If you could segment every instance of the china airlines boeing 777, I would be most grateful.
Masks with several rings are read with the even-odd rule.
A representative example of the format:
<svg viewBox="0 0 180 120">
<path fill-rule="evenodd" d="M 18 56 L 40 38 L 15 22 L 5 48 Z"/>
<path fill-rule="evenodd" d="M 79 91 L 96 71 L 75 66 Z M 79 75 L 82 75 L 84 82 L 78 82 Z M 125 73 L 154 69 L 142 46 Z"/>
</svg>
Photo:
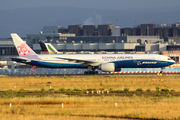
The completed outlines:
<svg viewBox="0 0 180 120">
<path fill-rule="evenodd" d="M 176 62 L 173 60 L 171 60 L 171 58 L 166 56 L 155 54 L 52 54 L 38 55 L 20 38 L 16 33 L 12 33 L 11 35 L 15 46 L 19 55 L 19 57 L 14 58 L 10 58 L 14 61 L 36 66 L 47 68 L 83 68 L 88 70 L 83 73 L 86 74 L 98 74 L 98 72 L 94 69 L 99 69 L 104 72 L 108 72 L 121 71 L 121 68 L 162 68 L 173 64 Z"/>
</svg>

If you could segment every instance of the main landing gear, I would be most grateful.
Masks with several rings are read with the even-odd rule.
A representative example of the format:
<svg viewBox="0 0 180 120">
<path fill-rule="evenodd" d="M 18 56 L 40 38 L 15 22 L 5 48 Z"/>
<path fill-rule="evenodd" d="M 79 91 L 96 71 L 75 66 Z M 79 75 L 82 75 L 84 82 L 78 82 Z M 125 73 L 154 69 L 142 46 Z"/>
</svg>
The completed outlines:
<svg viewBox="0 0 180 120">
<path fill-rule="evenodd" d="M 98 74 L 98 71 L 95 71 L 96 67 L 88 66 L 87 72 L 86 70 L 84 73 L 85 74 L 87 75 L 88 74 Z"/>
<path fill-rule="evenodd" d="M 98 71 L 85 71 L 84 74 L 98 74 Z"/>
</svg>

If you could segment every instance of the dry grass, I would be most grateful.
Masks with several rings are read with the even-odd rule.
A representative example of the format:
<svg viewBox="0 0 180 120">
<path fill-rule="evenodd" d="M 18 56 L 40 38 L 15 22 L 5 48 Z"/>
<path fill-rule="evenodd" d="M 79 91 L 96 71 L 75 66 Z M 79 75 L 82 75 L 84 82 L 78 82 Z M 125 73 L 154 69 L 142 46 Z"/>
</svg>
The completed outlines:
<svg viewBox="0 0 180 120">
<path fill-rule="evenodd" d="M 0 102 L 1 100 L 0 117 L 1 115 L 5 116 L 12 115 L 19 117 L 26 118 L 34 116 L 39 116 L 35 119 L 40 119 L 45 117 L 43 116 L 48 116 L 48 117 L 53 119 L 54 116 L 61 117 L 65 119 L 82 119 L 86 118 L 83 116 L 87 116 L 89 119 L 118 118 L 137 118 L 150 119 L 154 118 L 159 119 L 179 119 L 180 117 L 180 99 L 179 97 L 169 98 L 155 98 L 147 97 L 149 98 L 141 97 L 135 97 L 137 96 L 129 97 L 118 97 L 112 96 L 114 97 L 93 97 L 89 98 L 85 97 L 77 98 L 78 97 L 66 98 L 48 98 L 50 97 L 44 98 L 24 98 L 16 99 L 18 98 L 8 99 L 1 99 Z M 11 108 L 9 108 L 9 106 L 9 102 L 13 103 Z M 63 109 L 61 105 L 62 101 L 64 103 L 64 107 Z M 115 106 L 115 103 L 117 103 L 117 106 Z"/>
<path fill-rule="evenodd" d="M 94 119 L 101 120 L 111 120 L 111 118 L 107 118 L 95 117 L 75 116 L 59 115 L 29 115 L 31 114 L 25 115 L 9 114 L 7 114 L 3 115 L 5 114 L 0 114 L 0 116 L 1 120 L 86 120 L 84 119 L 91 120 L 96 120 Z M 126 119 L 120 119 L 123 120 L 128 120 Z"/>
<path fill-rule="evenodd" d="M 57 97 L 44 97 L 40 98 L 34 97 L 16 98 L 18 97 L 10 98 L 0 98 L 0 117 L 2 120 L 9 119 L 20 119 L 26 120 L 33 119 L 37 120 L 48 119 L 52 120 L 57 119 L 67 120 L 76 119 L 98 119 L 102 119 L 131 118 L 135 118 L 150 119 L 154 118 L 159 119 L 180 119 L 180 97 L 138 97 L 134 95 L 133 97 L 102 96 L 100 97 L 69 97 L 65 96 Z M 131 90 L 135 90 L 138 88 L 155 90 L 156 86 L 160 86 L 160 88 L 166 88 L 170 90 L 180 91 L 180 75 L 176 75 L 160 76 L 152 75 L 142 76 L 144 75 L 134 76 L 94 76 L 60 77 L 0 77 L 0 90 L 7 90 L 12 89 L 13 91 L 22 89 L 29 90 L 39 90 L 42 88 L 49 89 L 50 84 L 55 90 L 60 88 L 71 89 L 77 88 L 80 89 L 94 88 L 98 89 L 100 88 L 118 90 L 123 86 Z M 9 109 L 9 103 L 12 103 L 12 107 Z M 64 108 L 61 107 L 61 103 L 64 103 Z M 117 106 L 114 104 L 117 103 Z M 16 88 L 13 87 L 16 86 Z"/>
<path fill-rule="evenodd" d="M 82 89 L 93 88 L 97 89 L 101 88 L 108 89 L 112 88 L 114 90 L 118 90 L 123 88 L 127 88 L 131 91 L 132 90 L 136 90 L 137 88 L 141 88 L 144 90 L 149 89 L 154 90 L 158 86 L 161 88 L 166 88 L 170 90 L 180 91 L 180 75 L 167 75 L 163 76 L 151 75 L 137 75 L 139 76 L 134 75 L 124 76 L 117 75 L 115 76 L 88 76 L 66 77 L 68 76 L 62 77 L 34 77 L 0 77 L 0 90 L 10 90 L 8 89 L 17 90 L 23 89 L 26 90 L 41 90 L 41 88 L 45 88 L 45 90 L 51 89 L 50 88 L 50 87 L 56 90 L 60 88 L 69 89 L 75 89 L 73 88 Z"/>
</svg>

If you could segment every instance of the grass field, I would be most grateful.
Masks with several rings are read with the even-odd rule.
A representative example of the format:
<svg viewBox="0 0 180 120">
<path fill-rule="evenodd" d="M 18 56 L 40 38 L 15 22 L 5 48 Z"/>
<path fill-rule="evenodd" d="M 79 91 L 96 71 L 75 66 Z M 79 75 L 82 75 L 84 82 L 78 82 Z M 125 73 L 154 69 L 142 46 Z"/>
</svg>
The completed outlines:
<svg viewBox="0 0 180 120">
<path fill-rule="evenodd" d="M 130 75 L 126 76 L 127 75 L 119 76 L 121 75 L 116 75 L 114 76 L 78 76 L 70 77 L 66 76 L 62 77 L 53 77 L 55 76 L 49 77 L 21 77 L 0 77 L 0 81 L 1 85 L 0 86 L 0 90 L 10 90 L 8 89 L 17 90 L 23 89 L 28 90 L 40 90 L 41 88 L 50 89 L 50 85 L 53 89 L 65 88 L 63 89 L 75 89 L 73 88 L 82 89 L 93 88 L 97 89 L 101 88 L 108 89 L 112 88 L 114 90 L 122 89 L 123 85 L 123 88 L 127 88 L 130 90 L 136 90 L 137 88 L 141 88 L 144 90 L 148 89 L 155 90 L 157 86 L 161 88 L 167 88 L 170 90 L 174 89 L 176 91 L 180 91 L 180 75 L 166 75 L 162 76 L 152 75 L 137 75 L 139 76 L 134 75 Z"/>
<path fill-rule="evenodd" d="M 0 117 L 2 120 L 9 119 L 20 119 L 26 120 L 33 119 L 37 120 L 48 119 L 52 120 L 56 119 L 67 120 L 71 120 L 78 119 L 76 120 L 93 119 L 135 119 L 133 118 L 140 119 L 180 119 L 180 97 L 173 97 L 168 93 L 170 95 L 164 97 L 160 96 L 153 97 L 151 96 L 138 96 L 134 95 L 130 97 L 125 96 L 121 97 L 115 96 L 103 96 L 105 95 L 89 97 L 81 96 L 68 96 L 63 94 L 38 97 L 36 96 L 30 96 L 18 97 L 14 96 L 6 97 L 1 96 L 0 101 Z M 42 91 L 42 87 L 46 91 L 53 88 L 56 92 L 60 89 L 71 90 L 75 89 L 84 90 L 88 89 L 121 90 L 126 88 L 130 91 L 135 91 L 138 89 L 142 89 L 144 93 L 148 89 L 155 92 L 160 93 L 156 90 L 168 89 L 170 91 L 180 92 L 180 75 L 165 75 L 161 76 L 153 75 L 133 75 L 123 76 L 116 75 L 112 76 L 78 76 L 68 77 L 69 76 L 60 77 L 0 77 L 0 91 L 16 91 L 17 93 L 20 91 L 28 91 L 33 92 L 38 91 Z M 62 102 L 64 106 L 62 109 Z M 10 109 L 10 103 L 12 104 Z"/>
</svg>

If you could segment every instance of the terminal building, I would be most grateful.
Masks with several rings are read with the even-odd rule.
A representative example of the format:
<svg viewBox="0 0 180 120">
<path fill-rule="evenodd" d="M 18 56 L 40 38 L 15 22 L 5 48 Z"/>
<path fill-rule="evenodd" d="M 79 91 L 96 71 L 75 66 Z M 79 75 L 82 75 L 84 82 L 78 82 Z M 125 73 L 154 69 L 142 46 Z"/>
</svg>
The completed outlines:
<svg viewBox="0 0 180 120">
<path fill-rule="evenodd" d="M 69 25 L 67 30 L 64 29 L 59 26 L 45 26 L 42 31 L 38 34 L 27 34 L 26 36 L 27 40 L 27 44 L 31 46 L 37 53 L 41 53 L 41 47 L 40 49 L 39 41 L 50 43 L 59 51 L 62 52 L 75 52 L 88 51 L 95 52 L 99 51 L 116 52 L 114 53 L 125 51 L 139 51 L 148 52 L 166 50 L 165 48 L 164 39 L 162 39 L 158 36 L 120 36 L 121 30 L 120 31 L 120 26 L 110 25 Z M 60 34 L 59 31 L 64 31 Z M 153 46 L 154 47 L 149 47 L 149 46 Z"/>
<path fill-rule="evenodd" d="M 42 42 L 50 43 L 60 52 L 65 54 L 74 53 L 95 53 L 93 54 L 100 53 L 131 53 L 153 53 L 153 52 L 161 54 L 163 53 L 175 59 L 178 64 L 179 60 L 180 53 L 176 52 L 177 53 L 174 57 L 173 54 L 169 54 L 161 51 L 175 51 L 180 50 L 180 23 L 169 25 L 163 25 L 156 27 L 156 24 L 142 24 L 133 28 L 120 28 L 120 26 L 112 25 L 69 25 L 67 29 L 59 26 L 45 26 L 40 33 L 36 34 L 27 34 L 25 38 L 23 38 L 30 47 L 37 53 L 42 53 L 39 43 L 39 41 L 44 41 Z M 9 60 L 8 56 L 16 56 L 18 55 L 11 38 L 5 39 L 0 39 L 0 61 Z"/>
</svg>

